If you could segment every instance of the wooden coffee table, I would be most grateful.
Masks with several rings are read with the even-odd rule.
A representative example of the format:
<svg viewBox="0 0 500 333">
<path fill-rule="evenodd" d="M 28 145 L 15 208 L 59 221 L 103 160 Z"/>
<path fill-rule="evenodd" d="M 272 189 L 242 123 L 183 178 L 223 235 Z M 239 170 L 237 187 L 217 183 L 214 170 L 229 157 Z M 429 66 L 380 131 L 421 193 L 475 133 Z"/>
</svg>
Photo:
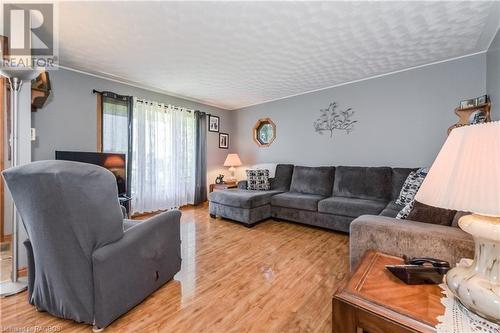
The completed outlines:
<svg viewBox="0 0 500 333">
<path fill-rule="evenodd" d="M 441 289 L 436 285 L 407 285 L 391 274 L 384 266 L 390 264 L 402 264 L 403 259 L 368 250 L 361 262 L 343 288 L 339 289 L 333 298 L 333 323 L 332 332 L 337 333 L 360 333 L 364 332 L 377 333 L 436 332 L 435 327 L 438 322 L 436 318 L 444 313 L 444 307 L 440 301 L 442 296 Z"/>
</svg>

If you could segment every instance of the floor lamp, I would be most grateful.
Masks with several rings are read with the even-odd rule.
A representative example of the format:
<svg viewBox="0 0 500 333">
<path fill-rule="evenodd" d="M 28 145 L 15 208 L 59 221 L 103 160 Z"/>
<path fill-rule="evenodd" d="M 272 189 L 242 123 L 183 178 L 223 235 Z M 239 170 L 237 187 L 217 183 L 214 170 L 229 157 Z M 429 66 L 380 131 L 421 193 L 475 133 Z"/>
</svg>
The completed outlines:
<svg viewBox="0 0 500 333">
<path fill-rule="evenodd" d="M 39 71 L 28 69 L 4 69 L 0 69 L 0 76 L 4 77 L 10 82 L 11 98 L 11 135 L 10 139 L 11 149 L 11 162 L 13 168 L 19 164 L 18 157 L 19 153 L 18 148 L 18 136 L 19 92 L 24 81 L 25 82 L 30 82 L 39 75 Z M 20 280 L 18 276 L 18 236 L 19 216 L 13 203 L 12 205 L 13 216 L 12 239 L 12 263 L 11 280 L 0 283 L 0 297 L 6 297 L 12 295 L 14 295 L 27 289 L 27 284 L 24 280 Z"/>
</svg>

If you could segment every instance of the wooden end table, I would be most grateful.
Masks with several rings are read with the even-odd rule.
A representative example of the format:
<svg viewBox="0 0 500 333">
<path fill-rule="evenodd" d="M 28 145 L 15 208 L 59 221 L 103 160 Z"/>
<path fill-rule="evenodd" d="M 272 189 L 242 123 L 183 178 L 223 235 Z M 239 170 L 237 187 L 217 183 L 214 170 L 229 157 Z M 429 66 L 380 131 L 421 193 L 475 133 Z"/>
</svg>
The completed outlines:
<svg viewBox="0 0 500 333">
<path fill-rule="evenodd" d="M 441 303 L 442 291 L 438 285 L 407 285 L 391 274 L 384 266 L 390 264 L 403 264 L 403 259 L 368 250 L 364 256 L 361 262 L 343 288 L 339 289 L 333 298 L 332 333 L 383 333 L 436 332 L 435 327 L 438 323 L 437 317 L 444 314 L 444 307 Z"/>
<path fill-rule="evenodd" d="M 233 188 L 237 188 L 237 181 L 230 181 L 220 184 L 210 184 L 209 187 L 209 193 L 210 193 L 216 190 L 221 190 Z"/>
</svg>

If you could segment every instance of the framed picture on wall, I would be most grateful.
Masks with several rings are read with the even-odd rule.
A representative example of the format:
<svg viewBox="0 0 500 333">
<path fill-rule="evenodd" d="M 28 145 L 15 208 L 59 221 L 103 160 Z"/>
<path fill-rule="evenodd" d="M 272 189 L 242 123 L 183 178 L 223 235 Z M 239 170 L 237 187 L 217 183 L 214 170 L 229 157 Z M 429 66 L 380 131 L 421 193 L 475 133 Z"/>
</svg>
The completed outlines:
<svg viewBox="0 0 500 333">
<path fill-rule="evenodd" d="M 220 118 L 217 116 L 209 115 L 208 128 L 209 131 L 212 132 L 219 132 L 220 122 Z"/>
<path fill-rule="evenodd" d="M 219 133 L 219 148 L 224 149 L 228 149 L 229 147 L 229 134 L 225 133 Z"/>
</svg>

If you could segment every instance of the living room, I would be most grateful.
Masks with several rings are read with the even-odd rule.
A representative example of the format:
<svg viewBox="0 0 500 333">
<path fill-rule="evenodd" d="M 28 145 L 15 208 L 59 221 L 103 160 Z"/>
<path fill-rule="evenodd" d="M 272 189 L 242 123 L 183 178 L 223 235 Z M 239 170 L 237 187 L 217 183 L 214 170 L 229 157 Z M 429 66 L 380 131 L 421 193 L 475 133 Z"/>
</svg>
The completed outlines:
<svg viewBox="0 0 500 333">
<path fill-rule="evenodd" d="M 436 2 L 99 2 L 42 2 L 35 4 L 3 2 L 2 53 L 0 162 L 3 178 L 0 188 L 1 248 L 1 331 L 73 331 L 242 332 L 500 332 L 499 236 L 500 232 L 500 112 L 500 3 L 494 1 Z M 31 30 L 19 45 L 19 29 Z M 40 47 L 49 44 L 51 53 Z"/>
</svg>

